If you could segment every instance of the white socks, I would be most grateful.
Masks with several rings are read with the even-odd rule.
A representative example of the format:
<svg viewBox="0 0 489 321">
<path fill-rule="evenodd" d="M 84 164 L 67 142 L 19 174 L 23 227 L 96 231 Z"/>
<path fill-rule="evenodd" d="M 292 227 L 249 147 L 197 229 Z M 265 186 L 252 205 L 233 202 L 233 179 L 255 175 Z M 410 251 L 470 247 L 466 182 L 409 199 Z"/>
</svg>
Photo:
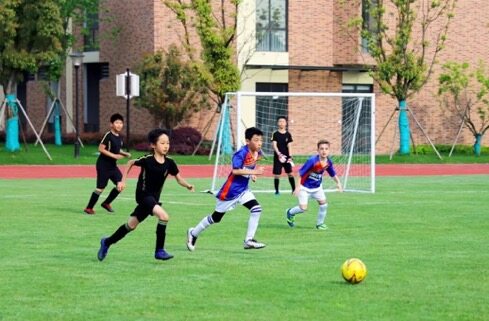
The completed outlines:
<svg viewBox="0 0 489 321">
<path fill-rule="evenodd" d="M 327 204 L 319 205 L 319 208 L 317 220 L 317 225 L 319 225 L 323 224 L 327 215 L 327 212 L 328 204 L 326 203 Z"/>
<path fill-rule="evenodd" d="M 255 234 L 257 229 L 260 217 L 262 210 L 260 205 L 256 205 L 250 209 L 250 215 L 248 223 L 248 227 L 246 236 L 245 240 L 254 239 Z"/>
</svg>

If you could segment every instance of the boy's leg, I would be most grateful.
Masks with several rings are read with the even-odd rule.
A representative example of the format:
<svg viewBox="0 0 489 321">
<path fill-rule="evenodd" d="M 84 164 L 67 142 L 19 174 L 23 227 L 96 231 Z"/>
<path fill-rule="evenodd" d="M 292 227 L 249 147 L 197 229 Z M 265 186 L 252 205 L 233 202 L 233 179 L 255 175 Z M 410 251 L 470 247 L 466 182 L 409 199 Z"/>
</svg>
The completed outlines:
<svg viewBox="0 0 489 321">
<path fill-rule="evenodd" d="M 120 193 L 115 186 L 111 191 L 107 198 L 105 200 L 101 205 L 103 208 L 109 212 L 114 212 L 111 205 L 112 202 Z"/>
<path fill-rule="evenodd" d="M 102 190 L 98 189 L 95 189 L 92 193 L 88 203 L 84 211 L 85 213 L 90 214 L 95 214 L 95 212 L 93 209 L 99 198 L 101 193 L 103 192 L 103 188 Z"/>
<path fill-rule="evenodd" d="M 88 214 L 95 214 L 95 211 L 93 209 L 98 200 L 100 195 L 103 191 L 107 185 L 110 178 L 110 174 L 106 171 L 101 170 L 97 169 L 97 175 L 96 188 L 94 192 L 92 194 L 88 204 L 85 209 L 84 212 Z"/>
<path fill-rule="evenodd" d="M 287 223 L 290 227 L 294 227 L 295 225 L 295 215 L 303 213 L 307 210 L 308 201 L 309 197 L 309 192 L 301 188 L 299 192 L 298 199 L 298 205 L 295 206 L 286 210 L 286 219 Z"/>
<path fill-rule="evenodd" d="M 291 187 L 291 191 L 294 192 L 296 187 L 295 184 L 295 179 L 293 175 L 293 171 L 292 166 L 290 162 L 288 162 L 283 164 L 285 173 L 289 176 L 288 177 L 289 183 Z"/>
<path fill-rule="evenodd" d="M 256 200 L 252 200 L 242 205 L 249 209 L 250 215 L 248 223 L 248 226 L 246 235 L 245 240 L 250 240 L 254 239 L 257 229 L 262 210 L 261 206 L 259 204 Z"/>
<path fill-rule="evenodd" d="M 280 163 L 280 161 L 274 157 L 274 161 L 272 171 L 273 176 L 274 174 L 274 181 L 275 195 L 279 195 L 280 194 L 279 189 L 279 181 L 282 170 L 282 163 Z"/>
<path fill-rule="evenodd" d="M 280 181 L 278 176 L 275 176 L 274 178 L 274 182 L 275 194 L 278 195 L 279 193 L 279 181 Z"/>
<path fill-rule="evenodd" d="M 324 190 L 320 189 L 313 193 L 312 197 L 317 200 L 319 206 L 317 218 L 316 227 L 318 229 L 323 230 L 327 229 L 327 227 L 324 223 L 325 219 L 327 215 L 327 209 L 328 205 L 326 200 L 326 196 L 324 192 Z"/>
<path fill-rule="evenodd" d="M 291 191 L 294 192 L 296 187 L 295 184 L 295 179 L 293 175 L 291 174 L 289 174 L 288 179 L 291 187 Z"/>
<path fill-rule="evenodd" d="M 152 214 L 158 218 L 158 223 L 156 229 L 155 257 L 155 259 L 162 260 L 170 260 L 174 256 L 166 252 L 164 248 L 166 236 L 166 230 L 167 224 L 169 220 L 169 216 L 159 203 L 157 203 L 155 199 L 150 197 L 147 200 L 148 203 L 152 204 Z"/>
<path fill-rule="evenodd" d="M 98 252 L 98 258 L 100 261 L 104 260 L 107 254 L 108 250 L 111 245 L 116 243 L 126 236 L 127 234 L 135 229 L 139 223 L 139 222 L 136 216 L 130 216 L 128 222 L 120 226 L 110 237 L 101 239 L 101 244 L 100 248 Z"/>
<path fill-rule="evenodd" d="M 101 206 L 109 212 L 114 212 L 113 208 L 112 210 L 111 204 L 119 194 L 120 192 L 116 189 L 117 185 L 122 179 L 122 174 L 118 168 L 117 167 L 111 172 L 110 176 L 110 180 L 116 185 L 111 191 L 106 199 L 101 205 Z"/>
<path fill-rule="evenodd" d="M 224 212 L 220 212 L 214 211 L 213 214 L 209 215 L 205 217 L 194 227 L 187 230 L 187 247 L 189 251 L 195 251 L 195 244 L 200 233 L 201 233 L 211 225 L 215 223 L 219 223 L 224 215 Z"/>
<path fill-rule="evenodd" d="M 328 204 L 326 203 L 322 204 L 319 204 L 318 216 L 317 217 L 316 228 L 319 229 L 325 229 L 327 228 L 325 224 L 324 224 L 327 214 L 327 212 Z"/>
<path fill-rule="evenodd" d="M 255 236 L 259 222 L 262 210 L 260 205 L 251 191 L 246 191 L 240 198 L 239 202 L 244 206 L 250 210 L 250 214 L 247 231 L 244 243 L 244 249 L 260 249 L 265 247 L 266 245 L 263 243 L 258 242 L 255 238 Z"/>
</svg>

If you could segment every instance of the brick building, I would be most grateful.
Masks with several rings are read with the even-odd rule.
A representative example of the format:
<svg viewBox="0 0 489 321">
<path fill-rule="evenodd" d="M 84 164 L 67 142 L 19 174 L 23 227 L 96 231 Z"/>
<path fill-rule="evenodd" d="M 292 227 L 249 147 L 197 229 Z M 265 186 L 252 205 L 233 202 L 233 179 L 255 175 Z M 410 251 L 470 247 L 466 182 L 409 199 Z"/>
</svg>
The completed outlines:
<svg viewBox="0 0 489 321">
<path fill-rule="evenodd" d="M 238 31 L 236 61 L 243 75 L 241 91 L 337 92 L 347 91 L 371 92 L 376 94 L 376 127 L 378 131 L 386 124 L 398 102 L 383 94 L 362 66 L 372 63 L 367 54 L 361 50 L 361 38 L 346 34 L 342 26 L 351 17 L 359 15 L 362 9 L 362 0 L 343 1 L 337 0 L 245 0 L 241 5 L 238 17 Z M 99 37 L 99 46 L 95 49 L 85 46 L 84 60 L 80 75 L 81 119 L 79 124 L 82 132 L 96 132 L 106 130 L 109 116 L 115 112 L 126 113 L 126 100 L 115 95 L 116 75 L 125 72 L 127 68 L 134 69 L 145 55 L 167 47 L 173 43 L 180 43 L 181 26 L 160 0 L 105 0 L 106 10 L 100 10 L 99 24 L 95 26 L 92 36 Z M 489 2 L 485 0 L 464 0 L 457 3 L 454 19 L 451 23 L 445 48 L 438 57 L 438 63 L 429 82 L 420 92 L 409 99 L 408 104 L 431 139 L 438 144 L 451 144 L 458 130 L 459 120 L 447 116 L 437 101 L 436 92 L 441 63 L 448 61 L 467 62 L 472 66 L 489 59 L 487 48 L 489 44 Z M 40 128 L 49 103 L 37 81 L 27 80 L 19 86 L 19 98 L 23 101 L 36 128 Z M 147 110 L 131 106 L 131 135 L 142 135 L 150 128 L 159 124 Z M 74 108 L 74 74 L 71 62 L 67 62 L 66 75 L 62 82 L 61 98 L 70 113 Z M 384 153 L 389 150 L 398 122 L 392 121 L 377 144 L 377 153 Z M 202 130 L 213 116 L 213 111 L 201 111 L 188 120 L 188 125 Z M 411 121 L 414 141 L 420 145 L 428 142 Z M 472 144 L 473 138 L 469 130 L 463 130 L 459 143 Z M 269 23 L 274 18 L 274 29 L 258 30 L 261 25 Z M 103 36 L 109 34 L 115 26 L 120 32 L 115 38 Z M 74 128 L 64 121 L 63 132 L 71 132 Z M 486 134 L 482 143 L 488 146 L 489 140 Z M 257 34 L 261 34 L 262 41 L 256 42 Z M 110 25 L 105 18 L 106 14 L 110 15 Z M 414 30 L 415 37 L 420 33 Z M 209 131 L 206 136 L 213 137 Z"/>
</svg>

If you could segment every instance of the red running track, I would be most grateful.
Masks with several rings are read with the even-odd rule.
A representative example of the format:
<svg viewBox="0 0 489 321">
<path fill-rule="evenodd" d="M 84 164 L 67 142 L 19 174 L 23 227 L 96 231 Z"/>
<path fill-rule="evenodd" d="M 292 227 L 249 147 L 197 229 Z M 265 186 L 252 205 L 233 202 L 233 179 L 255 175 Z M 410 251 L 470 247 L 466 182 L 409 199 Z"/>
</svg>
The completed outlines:
<svg viewBox="0 0 489 321">
<path fill-rule="evenodd" d="M 388 164 L 376 165 L 376 176 L 418 176 L 441 175 L 489 175 L 489 164 Z M 33 179 L 56 178 L 92 178 L 96 177 L 95 165 L 4 165 L 0 167 L 0 179 Z M 179 167 L 182 174 L 185 178 L 207 178 L 212 177 L 213 171 L 213 165 L 180 165 Z M 129 177 L 137 177 L 139 171 L 135 170 L 130 173 Z"/>
</svg>

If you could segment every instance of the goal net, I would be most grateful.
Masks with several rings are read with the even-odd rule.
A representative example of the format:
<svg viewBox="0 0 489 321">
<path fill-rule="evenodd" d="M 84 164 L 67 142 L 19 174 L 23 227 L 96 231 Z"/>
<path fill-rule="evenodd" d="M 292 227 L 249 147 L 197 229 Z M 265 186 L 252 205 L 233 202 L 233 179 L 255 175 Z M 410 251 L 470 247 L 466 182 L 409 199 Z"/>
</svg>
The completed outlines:
<svg viewBox="0 0 489 321">
<path fill-rule="evenodd" d="M 288 118 L 288 130 L 292 136 L 291 152 L 294 164 L 293 172 L 296 178 L 300 166 L 311 156 L 317 154 L 317 143 L 321 138 L 330 141 L 330 156 L 345 191 L 358 192 L 375 192 L 375 96 L 371 94 L 334 93 L 250 92 L 227 93 L 221 112 L 215 142 L 215 150 L 216 156 L 213 176 L 210 191 L 217 192 L 227 178 L 232 168 L 231 164 L 232 154 L 245 144 L 244 132 L 247 127 L 257 127 L 264 133 L 262 150 L 265 156 L 258 164 L 265 167 L 265 174 L 258 177 L 256 182 L 249 182 L 253 192 L 274 192 L 274 187 L 272 170 L 274 153 L 271 140 L 272 134 L 277 128 L 277 117 L 284 116 Z M 323 188 L 327 191 L 336 191 L 336 185 L 326 172 L 323 181 Z M 280 178 L 280 190 L 284 193 L 290 193 L 290 186 L 286 174 L 283 172 Z"/>
</svg>

